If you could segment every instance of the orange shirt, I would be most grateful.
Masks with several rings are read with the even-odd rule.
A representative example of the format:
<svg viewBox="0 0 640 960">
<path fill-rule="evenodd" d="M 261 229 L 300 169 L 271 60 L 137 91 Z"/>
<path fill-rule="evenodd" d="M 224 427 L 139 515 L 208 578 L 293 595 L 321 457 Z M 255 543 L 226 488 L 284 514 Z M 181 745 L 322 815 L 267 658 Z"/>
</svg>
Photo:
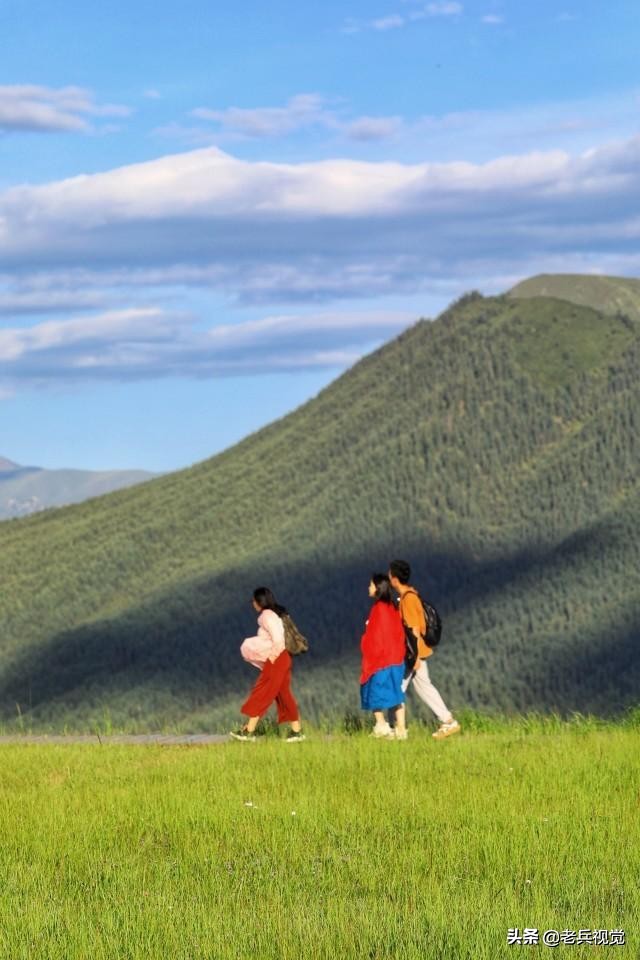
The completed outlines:
<svg viewBox="0 0 640 960">
<path fill-rule="evenodd" d="M 416 631 L 419 635 L 418 646 L 418 659 L 424 659 L 430 656 L 434 650 L 425 643 L 423 638 L 427 631 L 427 623 L 421 601 L 414 588 L 410 587 L 400 598 L 400 612 L 405 626 Z"/>
</svg>

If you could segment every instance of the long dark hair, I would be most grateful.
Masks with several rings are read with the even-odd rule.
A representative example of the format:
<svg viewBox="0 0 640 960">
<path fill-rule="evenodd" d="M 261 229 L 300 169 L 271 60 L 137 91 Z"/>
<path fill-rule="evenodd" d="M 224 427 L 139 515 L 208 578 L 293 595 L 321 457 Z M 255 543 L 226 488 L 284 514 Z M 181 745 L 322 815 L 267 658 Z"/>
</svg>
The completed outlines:
<svg viewBox="0 0 640 960">
<path fill-rule="evenodd" d="M 380 601 L 388 604 L 395 605 L 390 582 L 388 576 L 382 573 L 372 573 L 371 580 L 375 587 L 374 601 Z"/>
<path fill-rule="evenodd" d="M 271 590 L 266 587 L 257 587 L 253 593 L 253 598 L 261 610 L 271 609 L 280 617 L 287 613 L 286 608 L 276 602 L 275 598 Z"/>
</svg>

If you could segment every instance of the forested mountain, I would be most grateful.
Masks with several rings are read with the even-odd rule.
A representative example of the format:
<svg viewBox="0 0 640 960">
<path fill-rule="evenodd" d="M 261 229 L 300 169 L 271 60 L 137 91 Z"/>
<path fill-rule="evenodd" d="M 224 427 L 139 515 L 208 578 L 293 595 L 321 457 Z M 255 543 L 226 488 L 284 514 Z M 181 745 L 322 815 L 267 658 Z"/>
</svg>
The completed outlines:
<svg viewBox="0 0 640 960">
<path fill-rule="evenodd" d="M 143 471 L 132 470 L 90 471 L 70 469 L 49 469 L 21 466 L 0 456 L 0 520 L 13 517 L 24 516 L 51 507 L 75 503 L 135 484 L 151 478 L 153 474 Z"/>
<path fill-rule="evenodd" d="M 18 713 L 30 723 L 81 726 L 101 721 L 107 710 L 116 723 L 151 727 L 176 722 L 195 728 L 225 724 L 254 673 L 239 660 L 238 645 L 256 624 L 249 602 L 252 587 L 267 582 L 284 601 L 312 642 L 312 652 L 296 664 L 296 685 L 306 713 L 318 717 L 358 709 L 358 642 L 368 605 L 368 575 L 398 555 L 414 563 L 416 579 L 438 606 L 446 624 L 441 648 L 430 662 L 433 676 L 452 706 L 515 710 L 534 708 L 614 713 L 640 700 L 640 573 L 638 468 L 640 464 L 640 326 L 637 296 L 625 310 L 594 288 L 598 309 L 587 306 L 589 278 L 581 277 L 572 303 L 572 278 L 565 278 L 562 299 L 541 294 L 549 278 L 540 278 L 504 297 L 465 296 L 433 322 L 423 321 L 363 360 L 302 408 L 198 466 L 84 504 L 0 525 L 0 639 L 2 658 L 0 702 L 6 723 Z"/>
</svg>

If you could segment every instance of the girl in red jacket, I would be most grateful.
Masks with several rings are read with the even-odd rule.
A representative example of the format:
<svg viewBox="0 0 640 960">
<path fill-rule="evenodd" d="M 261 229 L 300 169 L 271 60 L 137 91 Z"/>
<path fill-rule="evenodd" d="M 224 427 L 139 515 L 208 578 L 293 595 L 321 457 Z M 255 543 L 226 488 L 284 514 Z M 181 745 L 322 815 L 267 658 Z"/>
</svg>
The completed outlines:
<svg viewBox="0 0 640 960">
<path fill-rule="evenodd" d="M 373 574 L 369 586 L 369 595 L 374 601 L 361 641 L 362 667 L 360 680 L 362 709 L 373 711 L 375 719 L 373 735 L 380 738 L 394 738 L 403 740 L 407 738 L 405 719 L 404 695 L 402 684 L 404 674 L 405 634 L 400 615 L 394 603 L 389 578 L 384 574 Z M 395 729 L 391 728 L 384 716 L 384 710 L 393 710 L 395 714 Z"/>
</svg>

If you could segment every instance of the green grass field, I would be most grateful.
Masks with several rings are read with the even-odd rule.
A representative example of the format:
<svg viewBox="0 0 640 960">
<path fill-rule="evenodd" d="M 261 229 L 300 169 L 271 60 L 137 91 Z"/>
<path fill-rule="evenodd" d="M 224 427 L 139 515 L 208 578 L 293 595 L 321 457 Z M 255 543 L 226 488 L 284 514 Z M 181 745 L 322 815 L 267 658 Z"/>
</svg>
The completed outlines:
<svg viewBox="0 0 640 960">
<path fill-rule="evenodd" d="M 362 734 L 329 738 L 319 734 L 300 745 L 265 737 L 262 742 L 194 748 L 144 746 L 44 745 L 2 746 L 0 956 L 13 959 L 84 960 L 247 958 L 289 960 L 304 958 L 427 958 L 488 960 L 523 955 L 570 957 L 638 956 L 640 909 L 640 731 L 632 727 L 521 721 L 488 732 L 476 731 L 436 744 L 425 730 L 414 727 L 409 743 L 377 742 Z M 625 929 L 627 946 L 507 946 L 507 930 L 512 927 L 566 930 Z"/>
</svg>

